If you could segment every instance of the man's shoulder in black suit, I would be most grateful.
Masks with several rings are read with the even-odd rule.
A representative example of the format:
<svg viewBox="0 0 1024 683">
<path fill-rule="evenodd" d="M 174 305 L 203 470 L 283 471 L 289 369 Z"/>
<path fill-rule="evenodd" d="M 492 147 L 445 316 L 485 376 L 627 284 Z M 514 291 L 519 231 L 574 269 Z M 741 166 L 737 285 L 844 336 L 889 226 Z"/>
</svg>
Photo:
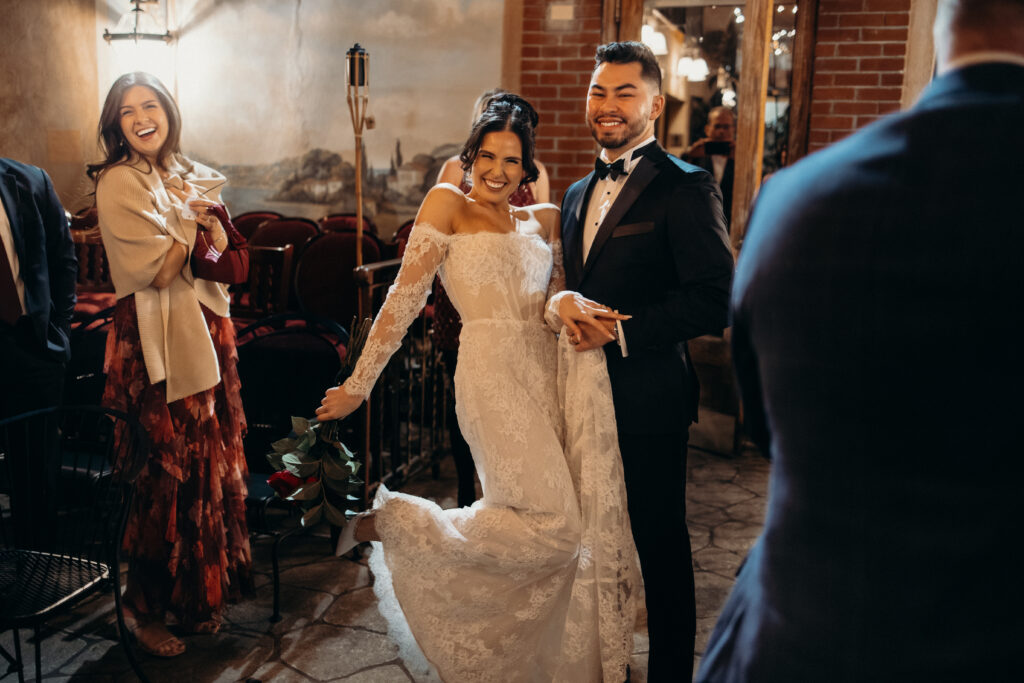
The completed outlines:
<svg viewBox="0 0 1024 683">
<path fill-rule="evenodd" d="M 690 161 L 686 161 L 672 154 L 662 151 L 664 158 L 674 167 L 673 172 L 677 171 L 686 174 L 708 174 L 707 169 L 697 164 Z"/>
<path fill-rule="evenodd" d="M 669 153 L 660 147 L 656 147 L 645 156 L 651 160 L 667 178 L 674 182 L 689 184 L 698 184 L 709 181 L 712 177 L 708 170 L 696 164 L 689 162 Z"/>
</svg>

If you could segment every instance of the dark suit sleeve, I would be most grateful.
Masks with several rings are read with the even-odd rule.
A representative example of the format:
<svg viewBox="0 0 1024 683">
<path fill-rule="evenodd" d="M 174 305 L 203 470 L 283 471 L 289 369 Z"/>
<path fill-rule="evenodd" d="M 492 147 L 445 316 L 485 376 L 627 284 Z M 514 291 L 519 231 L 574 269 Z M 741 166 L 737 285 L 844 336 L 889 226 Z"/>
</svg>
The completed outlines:
<svg viewBox="0 0 1024 683">
<path fill-rule="evenodd" d="M 667 232 L 678 283 L 638 310 L 622 311 L 634 317 L 622 324 L 629 350 L 664 346 L 721 330 L 727 326 L 729 294 L 734 262 L 726 232 L 720 192 L 710 178 L 681 185 L 669 199 Z"/>
<path fill-rule="evenodd" d="M 43 182 L 38 204 L 46 236 L 46 250 L 51 300 L 53 305 L 53 316 L 50 322 L 68 337 L 70 333 L 70 324 L 76 300 L 76 283 L 78 266 L 74 246 L 65 212 L 49 178 L 45 171 L 39 169 Z"/>
<path fill-rule="evenodd" d="M 743 428 L 756 444 L 766 458 L 771 459 L 770 438 L 765 412 L 757 358 L 749 335 L 749 331 L 740 311 L 735 307 L 732 312 L 732 323 L 731 346 L 734 369 L 743 407 Z"/>
</svg>

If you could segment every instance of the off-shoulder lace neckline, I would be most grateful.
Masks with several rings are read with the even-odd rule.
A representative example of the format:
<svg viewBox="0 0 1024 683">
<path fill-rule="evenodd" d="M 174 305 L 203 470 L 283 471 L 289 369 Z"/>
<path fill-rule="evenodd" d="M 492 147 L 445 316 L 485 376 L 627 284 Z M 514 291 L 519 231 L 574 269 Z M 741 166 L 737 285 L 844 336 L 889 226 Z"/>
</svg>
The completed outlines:
<svg viewBox="0 0 1024 683">
<path fill-rule="evenodd" d="M 415 223 L 415 227 L 424 228 L 438 237 L 446 240 L 456 238 L 469 237 L 484 234 L 499 236 L 518 235 L 526 237 L 535 237 L 547 243 L 543 236 L 538 233 L 526 233 L 519 230 L 514 230 L 501 232 L 488 230 L 480 230 L 472 232 L 457 232 L 447 233 L 443 232 L 430 223 L 426 222 Z M 517 218 L 516 224 L 518 227 L 519 221 Z"/>
<path fill-rule="evenodd" d="M 437 236 L 446 239 L 450 238 L 453 234 L 443 232 L 432 224 L 428 222 L 418 222 L 414 224 L 414 228 L 423 228 Z"/>
</svg>

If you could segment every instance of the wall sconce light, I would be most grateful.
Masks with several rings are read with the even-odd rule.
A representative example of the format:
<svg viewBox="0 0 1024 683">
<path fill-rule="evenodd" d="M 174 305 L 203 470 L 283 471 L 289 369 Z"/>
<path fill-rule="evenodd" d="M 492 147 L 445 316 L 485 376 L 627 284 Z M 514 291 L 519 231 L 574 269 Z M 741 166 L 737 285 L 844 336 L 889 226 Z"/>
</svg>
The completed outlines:
<svg viewBox="0 0 1024 683">
<path fill-rule="evenodd" d="M 668 53 L 667 42 L 665 35 L 650 25 L 645 24 L 642 28 L 642 35 L 641 39 L 644 44 L 648 46 L 655 55 L 664 55 Z"/>
<path fill-rule="evenodd" d="M 112 32 L 104 28 L 103 37 L 107 42 L 125 40 L 130 40 L 136 43 L 140 41 L 162 41 L 169 44 L 174 38 L 167 28 L 166 13 L 166 7 L 162 21 L 156 18 L 153 13 L 147 11 L 143 5 L 159 5 L 159 0 L 129 0 L 132 7 L 129 11 L 123 14 Z"/>
<path fill-rule="evenodd" d="M 700 82 L 706 80 L 710 73 L 707 61 L 700 57 L 695 58 L 686 56 L 679 59 L 677 63 L 676 73 L 691 82 Z"/>
</svg>

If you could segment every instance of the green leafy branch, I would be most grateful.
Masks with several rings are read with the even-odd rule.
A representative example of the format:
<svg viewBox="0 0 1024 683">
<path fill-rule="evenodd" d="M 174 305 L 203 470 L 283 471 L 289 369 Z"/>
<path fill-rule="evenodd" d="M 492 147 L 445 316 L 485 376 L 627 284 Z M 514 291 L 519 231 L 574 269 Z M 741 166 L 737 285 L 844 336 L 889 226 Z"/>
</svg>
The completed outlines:
<svg viewBox="0 0 1024 683">
<path fill-rule="evenodd" d="M 333 525 L 344 526 L 347 520 L 356 514 L 354 506 L 359 504 L 363 498 L 357 494 L 364 483 L 357 475 L 361 464 L 353 453 L 339 440 L 326 438 L 327 424 L 292 416 L 292 426 L 294 435 L 272 443 L 273 452 L 267 455 L 269 461 L 277 469 L 287 471 L 305 483 L 285 500 L 301 502 L 306 511 L 301 520 L 303 526 L 314 525 L 324 518 Z"/>
<path fill-rule="evenodd" d="M 340 426 L 338 420 L 323 421 L 292 416 L 292 434 L 271 444 L 273 451 L 266 456 L 275 469 L 288 472 L 304 483 L 285 500 L 299 502 L 306 511 L 301 520 L 302 526 L 311 526 L 325 518 L 331 525 L 342 526 L 358 512 L 357 508 L 362 501 L 361 490 L 365 482 L 357 476 L 361 464 L 353 453 L 339 439 Z M 354 319 L 345 358 L 335 382 L 339 385 L 352 374 L 369 332 L 371 321 L 365 318 L 357 324 Z"/>
</svg>

